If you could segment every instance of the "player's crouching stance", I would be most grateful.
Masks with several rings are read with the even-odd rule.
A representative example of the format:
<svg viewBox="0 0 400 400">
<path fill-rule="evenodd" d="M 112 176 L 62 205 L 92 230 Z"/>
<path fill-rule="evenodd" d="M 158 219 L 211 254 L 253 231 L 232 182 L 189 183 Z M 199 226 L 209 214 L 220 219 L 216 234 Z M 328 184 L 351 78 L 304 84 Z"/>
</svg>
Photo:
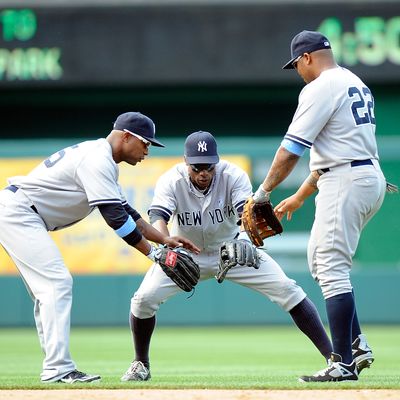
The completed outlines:
<svg viewBox="0 0 400 400">
<path fill-rule="evenodd" d="M 149 210 L 150 222 L 165 235 L 170 235 L 166 224 L 171 221 L 171 232 L 188 238 L 201 249 L 201 253 L 193 256 L 200 268 L 200 281 L 216 277 L 221 282 L 226 279 L 254 290 L 276 303 L 290 315 L 298 327 L 314 344 L 327 361 L 332 351 L 332 347 L 314 305 L 295 281 L 287 277 L 278 264 L 266 252 L 254 248 L 244 232 L 240 233 L 240 229 L 237 223 L 243 210 L 243 205 L 252 192 L 250 180 L 244 171 L 232 163 L 219 159 L 216 142 L 211 133 L 200 131 L 188 136 L 185 143 L 185 163 L 178 164 L 161 176 L 156 184 L 154 197 Z M 161 304 L 181 290 L 163 271 L 159 264 L 153 263 L 131 301 L 130 325 L 133 337 L 135 352 L 134 360 L 120 380 L 125 381 L 145 381 L 151 378 L 150 370 L 149 347 L 156 320 L 155 315 Z"/>
<path fill-rule="evenodd" d="M 41 346 L 45 356 L 41 378 L 42 382 L 82 383 L 100 380 L 100 375 L 91 375 L 78 371 L 69 351 L 70 315 L 72 300 L 72 278 L 56 246 L 47 232 L 67 227 L 85 218 L 97 207 L 109 226 L 127 243 L 154 260 L 155 249 L 147 240 L 174 247 L 184 246 L 195 252 L 199 250 L 188 240 L 178 237 L 170 237 L 153 228 L 127 202 L 118 181 L 118 164 L 123 161 L 134 166 L 148 155 L 150 145 L 164 147 L 155 137 L 154 123 L 151 119 L 137 112 L 128 112 L 118 117 L 110 134 L 105 138 L 83 142 L 62 150 L 48 158 L 27 175 L 10 178 L 8 187 L 0 192 L 0 242 L 15 263 L 34 302 L 34 315 Z"/>
</svg>

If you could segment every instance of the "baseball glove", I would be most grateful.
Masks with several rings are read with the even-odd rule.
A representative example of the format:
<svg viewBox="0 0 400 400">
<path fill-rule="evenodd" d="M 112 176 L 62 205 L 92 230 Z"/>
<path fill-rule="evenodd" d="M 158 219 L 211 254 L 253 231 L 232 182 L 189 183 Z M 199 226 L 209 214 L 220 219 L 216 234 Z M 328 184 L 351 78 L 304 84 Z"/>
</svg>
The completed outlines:
<svg viewBox="0 0 400 400">
<path fill-rule="evenodd" d="M 160 266 L 165 273 L 178 287 L 187 292 L 192 291 L 197 284 L 200 278 L 200 269 L 197 263 L 193 259 L 187 250 L 180 248 L 161 247 L 156 251 L 155 260 Z"/>
<path fill-rule="evenodd" d="M 263 245 L 263 239 L 282 233 L 283 227 L 275 214 L 271 202 L 256 203 L 251 196 L 246 202 L 244 206 L 242 216 L 241 218 L 244 228 L 252 242 L 255 246 L 259 247 Z"/>
<path fill-rule="evenodd" d="M 233 267 L 237 265 L 259 268 L 259 260 L 256 248 L 252 244 L 245 240 L 233 240 L 228 242 L 225 242 L 221 245 L 220 250 L 219 270 L 215 278 L 217 279 L 218 283 L 222 283 L 228 271 Z"/>
</svg>

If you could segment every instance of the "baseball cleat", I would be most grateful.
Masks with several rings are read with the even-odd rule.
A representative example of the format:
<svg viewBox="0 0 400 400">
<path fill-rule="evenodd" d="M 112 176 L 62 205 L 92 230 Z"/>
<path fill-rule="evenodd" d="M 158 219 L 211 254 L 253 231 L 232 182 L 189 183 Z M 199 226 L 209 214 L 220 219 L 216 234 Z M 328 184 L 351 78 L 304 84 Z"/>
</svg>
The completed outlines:
<svg viewBox="0 0 400 400">
<path fill-rule="evenodd" d="M 310 376 L 302 376 L 299 378 L 299 382 L 328 382 L 349 381 L 353 381 L 358 380 L 358 376 L 356 364 L 354 360 L 351 364 L 347 364 L 341 363 L 342 359 L 340 355 L 335 353 L 331 353 L 331 357 L 328 363 L 328 367 L 325 368 Z"/>
<path fill-rule="evenodd" d="M 150 379 L 151 377 L 150 370 L 140 361 L 133 361 L 128 369 L 125 373 L 121 378 L 121 381 L 146 381 Z"/>
<path fill-rule="evenodd" d="M 74 370 L 66 375 L 62 378 L 56 382 L 72 384 L 75 383 L 84 383 L 91 382 L 96 380 L 100 380 L 102 378 L 98 375 L 91 375 L 81 372 L 77 370 Z"/>
<path fill-rule="evenodd" d="M 371 349 L 366 342 L 365 335 L 361 334 L 353 341 L 352 346 L 352 351 L 353 359 L 356 363 L 358 374 L 365 368 L 369 368 L 374 360 L 373 354 Z"/>
</svg>

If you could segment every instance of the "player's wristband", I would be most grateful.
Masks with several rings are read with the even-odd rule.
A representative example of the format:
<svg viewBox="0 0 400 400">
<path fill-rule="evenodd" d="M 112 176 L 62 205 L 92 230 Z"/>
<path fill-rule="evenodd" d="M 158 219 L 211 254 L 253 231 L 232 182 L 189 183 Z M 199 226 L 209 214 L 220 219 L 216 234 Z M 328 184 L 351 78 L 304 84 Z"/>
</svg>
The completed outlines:
<svg viewBox="0 0 400 400">
<path fill-rule="evenodd" d="M 147 255 L 147 256 L 151 261 L 155 262 L 155 255 L 157 251 L 157 247 L 156 247 L 153 245 L 151 245 L 150 251 Z"/>
<path fill-rule="evenodd" d="M 270 197 L 271 191 L 268 192 L 263 189 L 262 184 L 261 184 L 253 196 L 253 199 L 255 203 L 261 203 L 266 202 L 270 200 Z"/>
</svg>

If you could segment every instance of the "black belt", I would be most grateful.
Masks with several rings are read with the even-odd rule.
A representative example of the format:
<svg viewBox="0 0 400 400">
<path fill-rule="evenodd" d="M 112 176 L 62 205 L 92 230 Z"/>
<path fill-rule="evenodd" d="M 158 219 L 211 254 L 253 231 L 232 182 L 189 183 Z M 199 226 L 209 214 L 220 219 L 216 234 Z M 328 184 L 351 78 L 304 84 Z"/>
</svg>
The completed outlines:
<svg viewBox="0 0 400 400">
<path fill-rule="evenodd" d="M 10 185 L 5 188 L 6 189 L 12 191 L 14 193 L 15 193 L 20 189 L 16 186 L 14 185 Z M 31 205 L 31 209 L 36 213 L 39 214 L 38 211 L 34 205 Z"/>
<path fill-rule="evenodd" d="M 363 160 L 354 160 L 350 162 L 351 167 L 354 167 L 366 165 L 373 165 L 373 162 L 370 160 L 372 159 L 367 159 Z M 317 170 L 318 174 L 321 175 L 325 173 L 330 171 L 330 168 L 325 168 Z"/>
</svg>

